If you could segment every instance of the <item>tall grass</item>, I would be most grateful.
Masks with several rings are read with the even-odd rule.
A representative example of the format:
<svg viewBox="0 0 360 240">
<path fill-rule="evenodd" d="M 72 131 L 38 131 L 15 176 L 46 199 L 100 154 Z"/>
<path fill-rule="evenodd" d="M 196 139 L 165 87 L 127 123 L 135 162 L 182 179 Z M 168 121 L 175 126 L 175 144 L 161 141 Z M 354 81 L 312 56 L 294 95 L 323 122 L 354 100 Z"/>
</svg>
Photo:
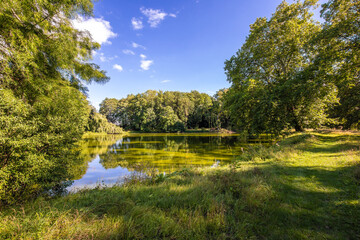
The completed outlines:
<svg viewBox="0 0 360 240">
<path fill-rule="evenodd" d="M 360 148 L 360 138 L 359 134 L 329 133 L 311 133 L 292 135 L 270 147 L 255 147 L 239 157 L 238 161 L 226 167 L 198 169 L 186 169 L 167 175 L 153 174 L 149 177 L 135 177 L 128 179 L 125 185 L 91 190 L 85 190 L 78 193 L 52 199 L 41 198 L 31 203 L 2 210 L 0 214 L 0 239 L 360 239 Z"/>
</svg>

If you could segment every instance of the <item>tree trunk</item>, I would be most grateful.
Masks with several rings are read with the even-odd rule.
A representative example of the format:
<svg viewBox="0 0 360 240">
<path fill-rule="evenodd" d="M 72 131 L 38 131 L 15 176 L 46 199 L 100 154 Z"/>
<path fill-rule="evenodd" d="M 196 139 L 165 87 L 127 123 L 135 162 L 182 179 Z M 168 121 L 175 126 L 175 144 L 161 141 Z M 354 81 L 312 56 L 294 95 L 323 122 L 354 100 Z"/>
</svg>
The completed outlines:
<svg viewBox="0 0 360 240">
<path fill-rule="evenodd" d="M 296 132 L 304 132 L 304 128 L 299 124 L 297 120 L 294 121 L 295 127 L 294 125 Z"/>
<path fill-rule="evenodd" d="M 298 132 L 304 132 L 304 129 L 302 125 L 298 119 L 298 118 L 295 113 L 295 108 L 293 107 L 290 109 L 292 121 L 294 127 L 297 133 Z"/>
</svg>

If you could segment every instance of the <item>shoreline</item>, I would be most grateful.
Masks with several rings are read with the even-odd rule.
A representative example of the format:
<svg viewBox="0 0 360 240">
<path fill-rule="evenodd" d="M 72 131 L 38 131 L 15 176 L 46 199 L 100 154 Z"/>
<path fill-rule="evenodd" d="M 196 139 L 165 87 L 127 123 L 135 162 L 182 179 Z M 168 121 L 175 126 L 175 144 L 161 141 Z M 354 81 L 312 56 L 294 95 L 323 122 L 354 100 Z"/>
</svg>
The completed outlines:
<svg viewBox="0 0 360 240">
<path fill-rule="evenodd" d="M 287 238 L 292 239 L 346 239 L 360 237 L 360 217 L 360 134 L 343 132 L 320 133 L 316 131 L 290 135 L 271 147 L 255 147 L 237 158 L 236 163 L 215 168 L 185 169 L 166 175 L 159 174 L 150 178 L 142 179 L 135 177 L 129 178 L 123 186 L 85 190 L 66 196 L 49 199 L 40 198 L 32 202 L 6 209 L 0 212 L 0 238 L 6 239 L 19 238 L 27 239 L 40 238 L 53 239 L 84 238 L 107 239 L 111 238 L 126 239 L 232 239 L 236 238 L 271 239 Z"/>
</svg>

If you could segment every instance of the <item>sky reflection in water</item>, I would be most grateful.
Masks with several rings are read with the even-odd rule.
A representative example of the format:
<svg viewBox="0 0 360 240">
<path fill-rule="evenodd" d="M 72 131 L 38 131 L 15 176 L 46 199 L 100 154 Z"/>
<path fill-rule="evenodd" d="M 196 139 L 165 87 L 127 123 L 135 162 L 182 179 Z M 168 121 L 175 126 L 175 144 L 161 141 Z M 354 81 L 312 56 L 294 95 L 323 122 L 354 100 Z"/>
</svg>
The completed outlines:
<svg viewBox="0 0 360 240">
<path fill-rule="evenodd" d="M 129 175 L 134 172 L 138 165 L 145 165 L 156 169 L 160 173 L 164 172 L 169 173 L 180 169 L 184 167 L 199 167 L 225 164 L 232 161 L 252 144 L 258 144 L 258 141 L 246 142 L 237 134 L 226 135 L 216 134 L 197 134 L 136 134 L 103 136 L 84 139 L 79 144 L 81 152 L 81 158 L 80 162 L 74 165 L 72 171 L 76 177 L 72 186 L 67 189 L 74 191 L 80 188 L 92 188 L 100 184 L 111 185 L 117 183 L 121 183 L 124 177 Z"/>
</svg>

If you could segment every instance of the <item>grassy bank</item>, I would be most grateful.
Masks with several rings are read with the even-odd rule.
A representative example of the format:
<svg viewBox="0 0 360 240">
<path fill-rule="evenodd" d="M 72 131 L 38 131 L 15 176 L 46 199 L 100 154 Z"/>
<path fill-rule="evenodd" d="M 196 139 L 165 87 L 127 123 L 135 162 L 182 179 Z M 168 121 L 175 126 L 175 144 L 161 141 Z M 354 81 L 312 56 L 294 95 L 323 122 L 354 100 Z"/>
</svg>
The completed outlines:
<svg viewBox="0 0 360 240">
<path fill-rule="evenodd" d="M 38 199 L 31 203 L 2 210 L 0 214 L 0 239 L 360 239 L 360 135 L 356 133 L 331 132 L 311 133 L 293 135 L 269 148 L 257 147 L 242 155 L 236 163 L 226 167 L 201 169 L 188 169 L 166 176 L 160 176 L 142 181 L 132 179 L 123 187 L 89 190 L 53 199 Z"/>
<path fill-rule="evenodd" d="M 112 135 L 122 135 L 128 133 L 124 131 L 120 133 L 114 133 L 98 132 L 85 132 L 82 137 L 83 139 L 85 138 L 89 138 L 98 137 Z"/>
<path fill-rule="evenodd" d="M 225 133 L 229 134 L 232 133 L 236 133 L 234 132 L 226 129 L 220 128 L 222 129 L 208 128 L 199 128 L 195 129 L 185 129 L 185 131 L 181 132 L 180 131 L 178 132 L 177 133 Z M 142 131 L 130 130 L 129 133 L 167 133 L 167 132 L 161 131 L 156 131 L 150 132 Z M 177 132 L 168 132 L 169 133 L 175 133 Z"/>
</svg>

